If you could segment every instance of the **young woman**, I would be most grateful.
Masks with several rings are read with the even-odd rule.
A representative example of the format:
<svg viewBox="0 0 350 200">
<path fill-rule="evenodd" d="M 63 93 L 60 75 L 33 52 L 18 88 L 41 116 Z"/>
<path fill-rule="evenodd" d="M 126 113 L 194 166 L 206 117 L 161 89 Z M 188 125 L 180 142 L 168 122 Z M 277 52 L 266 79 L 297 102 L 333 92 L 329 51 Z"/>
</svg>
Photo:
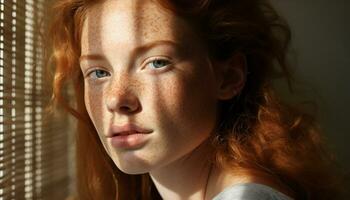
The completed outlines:
<svg viewBox="0 0 350 200">
<path fill-rule="evenodd" d="M 169 200 L 184 199 L 208 200 L 299 199 L 336 199 L 338 186 L 331 158 L 325 150 L 319 129 L 312 116 L 304 111 L 283 103 L 274 92 L 272 81 L 278 77 L 285 77 L 291 87 L 292 78 L 286 62 L 286 56 L 290 39 L 290 30 L 268 2 L 263 0 L 193 0 L 189 1 L 141 0 L 58 0 L 55 7 L 51 33 L 54 60 L 56 69 L 54 80 L 54 101 L 61 104 L 78 119 L 77 146 L 77 199 L 165 199 Z M 76 105 L 72 107 L 63 95 L 67 84 L 73 85 Z"/>
</svg>

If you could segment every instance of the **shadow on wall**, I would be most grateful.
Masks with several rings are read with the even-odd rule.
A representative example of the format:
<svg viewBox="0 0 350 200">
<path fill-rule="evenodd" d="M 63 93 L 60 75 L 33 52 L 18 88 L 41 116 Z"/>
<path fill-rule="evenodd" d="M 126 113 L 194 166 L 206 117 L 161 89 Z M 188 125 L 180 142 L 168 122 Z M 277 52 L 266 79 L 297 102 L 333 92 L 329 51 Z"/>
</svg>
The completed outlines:
<svg viewBox="0 0 350 200">
<path fill-rule="evenodd" d="M 302 83 L 306 83 L 306 96 L 316 101 L 319 106 L 319 120 L 332 149 L 336 153 L 341 164 L 349 171 L 350 167 L 350 150 L 346 141 L 350 141 L 350 130 L 348 114 L 350 111 L 348 104 L 350 101 L 350 83 L 348 75 L 350 72 L 350 40 L 348 36 L 350 35 L 348 20 L 350 17 L 348 11 L 350 8 L 350 2 L 346 0 L 331 1 L 323 0 L 318 0 L 316 5 L 314 1 L 284 1 L 272 0 L 272 2 L 289 23 L 292 30 L 292 48 L 295 52 L 296 60 L 296 74 L 298 78 Z M 285 93 L 286 87 L 278 84 L 278 88 L 282 88 L 282 91 L 289 100 L 290 97 Z M 350 182 L 348 179 L 348 185 L 350 189 Z"/>
</svg>

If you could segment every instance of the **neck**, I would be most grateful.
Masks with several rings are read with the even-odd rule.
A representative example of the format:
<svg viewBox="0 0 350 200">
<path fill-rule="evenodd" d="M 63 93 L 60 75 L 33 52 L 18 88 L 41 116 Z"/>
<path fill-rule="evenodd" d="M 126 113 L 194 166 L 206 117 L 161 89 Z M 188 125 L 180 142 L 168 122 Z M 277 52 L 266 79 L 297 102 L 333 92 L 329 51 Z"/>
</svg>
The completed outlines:
<svg viewBox="0 0 350 200">
<path fill-rule="evenodd" d="M 211 147 L 208 142 L 204 142 L 194 150 L 190 153 L 175 161 L 163 167 L 157 169 L 150 172 L 150 175 L 158 191 L 164 200 L 170 200 L 185 199 L 194 200 L 201 200 L 205 199 L 206 193 L 209 177 L 211 173 L 211 156 L 213 152 Z"/>
</svg>

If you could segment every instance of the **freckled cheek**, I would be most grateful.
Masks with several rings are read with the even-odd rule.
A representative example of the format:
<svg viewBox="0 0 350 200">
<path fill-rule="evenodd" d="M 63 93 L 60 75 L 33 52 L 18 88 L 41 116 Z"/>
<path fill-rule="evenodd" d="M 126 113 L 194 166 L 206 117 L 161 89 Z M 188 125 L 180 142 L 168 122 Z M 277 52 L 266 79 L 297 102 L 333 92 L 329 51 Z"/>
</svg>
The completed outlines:
<svg viewBox="0 0 350 200">
<path fill-rule="evenodd" d="M 101 131 L 103 131 L 103 120 L 102 122 L 103 116 L 103 93 L 99 91 L 103 91 L 102 89 L 100 90 L 95 89 L 87 87 L 84 92 L 85 105 L 88 113 L 91 119 L 94 124 L 96 129 L 100 132 Z"/>
<path fill-rule="evenodd" d="M 152 90 L 151 92 L 155 100 L 151 100 L 156 102 L 155 106 L 162 109 L 160 112 L 171 114 L 176 114 L 174 113 L 180 112 L 186 100 L 185 99 L 185 89 L 183 85 L 181 80 L 173 79 L 168 79 L 170 80 L 162 81 L 161 84 L 157 84 L 157 87 Z"/>
<path fill-rule="evenodd" d="M 174 79 L 167 83 L 163 84 L 163 87 L 159 90 L 164 91 L 163 95 L 159 95 L 158 98 L 163 98 L 161 102 L 163 102 L 164 110 L 168 110 L 171 115 L 171 119 L 176 120 L 183 125 L 188 124 L 186 125 L 197 126 L 202 123 L 207 123 L 211 124 L 210 122 L 214 121 L 215 109 L 215 102 L 212 94 L 212 90 L 207 86 L 206 87 L 205 81 L 201 81 L 196 77 L 183 77 L 178 79 Z"/>
</svg>

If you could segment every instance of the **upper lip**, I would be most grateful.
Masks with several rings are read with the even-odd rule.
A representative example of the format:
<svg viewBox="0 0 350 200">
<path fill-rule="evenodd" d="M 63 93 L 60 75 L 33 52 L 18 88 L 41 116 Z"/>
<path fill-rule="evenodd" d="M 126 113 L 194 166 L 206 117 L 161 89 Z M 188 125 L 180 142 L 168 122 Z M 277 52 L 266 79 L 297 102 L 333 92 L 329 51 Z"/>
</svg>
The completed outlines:
<svg viewBox="0 0 350 200">
<path fill-rule="evenodd" d="M 134 133 L 151 133 L 152 131 L 152 130 L 144 128 L 142 128 L 134 124 L 127 124 L 120 126 L 116 125 L 112 125 L 109 130 L 107 137 L 113 137 L 119 135 L 126 135 Z"/>
</svg>

